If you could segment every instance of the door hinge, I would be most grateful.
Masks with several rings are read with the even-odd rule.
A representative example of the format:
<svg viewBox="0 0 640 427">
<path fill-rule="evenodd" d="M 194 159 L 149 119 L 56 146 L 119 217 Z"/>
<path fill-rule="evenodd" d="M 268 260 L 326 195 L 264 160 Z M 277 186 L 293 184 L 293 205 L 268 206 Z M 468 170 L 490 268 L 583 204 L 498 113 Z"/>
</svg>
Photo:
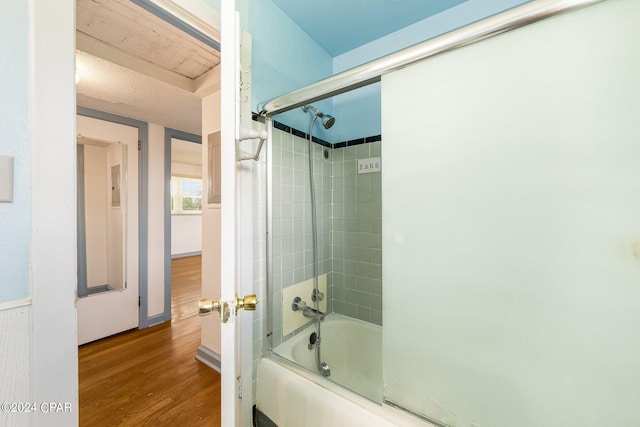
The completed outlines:
<svg viewBox="0 0 640 427">
<path fill-rule="evenodd" d="M 242 398 L 242 381 L 241 377 L 237 377 L 236 380 L 236 390 L 237 398 Z"/>
<path fill-rule="evenodd" d="M 141 296 L 139 296 L 138 299 L 138 305 L 140 308 L 141 304 Z"/>
<path fill-rule="evenodd" d="M 138 144 L 138 151 L 141 151 L 141 142 L 139 139 Z"/>
</svg>

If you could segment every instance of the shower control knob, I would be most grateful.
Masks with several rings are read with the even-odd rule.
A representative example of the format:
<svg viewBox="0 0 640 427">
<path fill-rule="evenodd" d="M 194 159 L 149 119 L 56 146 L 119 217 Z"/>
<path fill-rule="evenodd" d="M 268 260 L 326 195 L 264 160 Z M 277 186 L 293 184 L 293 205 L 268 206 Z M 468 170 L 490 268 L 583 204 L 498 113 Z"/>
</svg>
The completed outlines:
<svg viewBox="0 0 640 427">
<path fill-rule="evenodd" d="M 295 311 L 301 310 L 305 310 L 307 306 L 305 301 L 303 301 L 299 296 L 295 297 L 292 303 L 292 310 Z"/>
<path fill-rule="evenodd" d="M 258 302 L 257 298 L 255 294 L 247 294 L 244 298 L 240 299 L 236 294 L 235 314 L 237 315 L 238 309 L 243 309 L 247 311 L 255 311 L 257 306 Z"/>
</svg>

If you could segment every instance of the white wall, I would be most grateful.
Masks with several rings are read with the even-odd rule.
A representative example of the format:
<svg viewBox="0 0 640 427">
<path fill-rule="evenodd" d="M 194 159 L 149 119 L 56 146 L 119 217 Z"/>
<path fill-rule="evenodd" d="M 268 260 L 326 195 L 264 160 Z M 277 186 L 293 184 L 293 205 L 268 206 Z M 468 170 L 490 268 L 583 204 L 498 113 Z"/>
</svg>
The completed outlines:
<svg viewBox="0 0 640 427">
<path fill-rule="evenodd" d="M 221 290 L 220 283 L 220 257 L 221 253 L 220 242 L 220 208 L 205 206 L 202 215 L 202 236 L 204 236 L 202 243 L 202 297 L 216 299 L 220 297 Z M 203 182 L 207 182 L 208 178 L 207 164 L 208 160 L 207 138 L 209 134 L 220 130 L 220 92 L 216 92 L 204 98 L 202 103 L 203 127 L 202 137 L 203 163 Z M 211 316 L 201 318 L 202 333 L 202 345 L 219 354 L 221 350 L 221 333 L 219 320 Z"/>
<path fill-rule="evenodd" d="M 193 255 L 202 251 L 202 215 L 192 214 L 187 214 L 183 215 L 171 215 L 171 253 L 172 257 L 183 255 Z"/>
</svg>

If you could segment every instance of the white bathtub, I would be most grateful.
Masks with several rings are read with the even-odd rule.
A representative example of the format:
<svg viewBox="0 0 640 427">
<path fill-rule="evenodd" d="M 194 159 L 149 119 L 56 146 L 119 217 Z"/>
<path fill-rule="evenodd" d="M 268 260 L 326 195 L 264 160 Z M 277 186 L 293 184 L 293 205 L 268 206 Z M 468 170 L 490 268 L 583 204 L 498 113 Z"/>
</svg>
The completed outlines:
<svg viewBox="0 0 640 427">
<path fill-rule="evenodd" d="M 432 426 L 388 405 L 380 404 L 383 394 L 381 344 L 381 328 L 361 321 L 336 314 L 329 314 L 322 324 L 322 358 L 331 368 L 330 380 L 316 373 L 315 350 L 311 351 L 307 348 L 309 336 L 314 329 L 311 323 L 305 331 L 274 349 L 274 353 L 283 357 L 263 358 L 258 361 L 257 408 L 280 427 L 368 426 Z"/>
<path fill-rule="evenodd" d="M 332 371 L 328 379 L 377 403 L 382 403 L 383 395 L 382 370 L 382 330 L 379 326 L 334 313 L 327 315 L 321 326 L 321 351 L 322 361 L 327 363 Z M 315 330 L 314 322 L 310 322 L 304 331 L 274 349 L 275 353 L 313 372 L 317 372 L 315 356 L 315 349 L 308 350 L 309 337 Z"/>
</svg>

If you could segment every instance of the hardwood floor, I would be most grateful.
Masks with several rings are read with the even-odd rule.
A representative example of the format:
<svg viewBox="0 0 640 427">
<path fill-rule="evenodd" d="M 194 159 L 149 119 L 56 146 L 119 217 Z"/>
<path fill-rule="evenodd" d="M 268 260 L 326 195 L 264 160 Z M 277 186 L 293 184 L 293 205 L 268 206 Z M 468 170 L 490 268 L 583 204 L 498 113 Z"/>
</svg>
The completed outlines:
<svg viewBox="0 0 640 427">
<path fill-rule="evenodd" d="M 150 328 L 128 332 L 81 346 L 79 350 L 79 378 L 80 426 L 118 426 L 167 425 L 173 426 L 220 425 L 221 418 L 220 397 L 220 375 L 194 358 L 200 342 L 200 322 L 197 315 L 201 275 L 201 256 L 176 259 L 172 261 L 172 322 Z"/>
</svg>

